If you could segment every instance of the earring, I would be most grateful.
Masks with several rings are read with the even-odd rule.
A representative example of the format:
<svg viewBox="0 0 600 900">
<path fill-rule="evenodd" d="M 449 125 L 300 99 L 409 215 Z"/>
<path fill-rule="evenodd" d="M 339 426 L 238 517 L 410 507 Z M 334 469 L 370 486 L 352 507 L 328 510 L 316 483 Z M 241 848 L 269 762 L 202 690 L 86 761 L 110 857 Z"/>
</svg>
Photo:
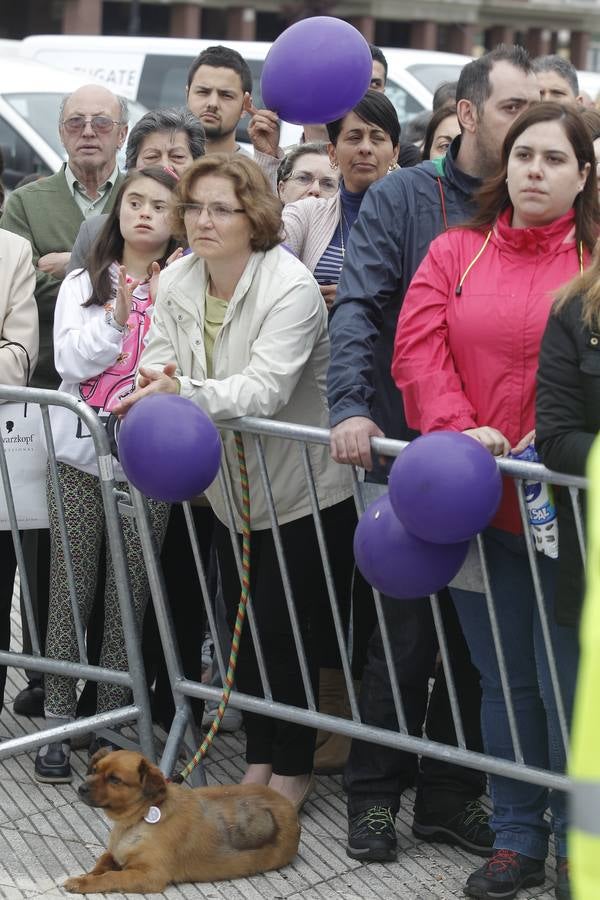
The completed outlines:
<svg viewBox="0 0 600 900">
<path fill-rule="evenodd" d="M 336 162 L 331 162 L 331 160 L 329 164 L 331 169 L 336 170 L 337 170 L 338 166 L 338 163 Z"/>
<path fill-rule="evenodd" d="M 388 172 L 392 172 L 393 171 L 400 168 L 399 164 L 395 161 L 391 163 L 390 164 L 388 168 Z"/>
</svg>

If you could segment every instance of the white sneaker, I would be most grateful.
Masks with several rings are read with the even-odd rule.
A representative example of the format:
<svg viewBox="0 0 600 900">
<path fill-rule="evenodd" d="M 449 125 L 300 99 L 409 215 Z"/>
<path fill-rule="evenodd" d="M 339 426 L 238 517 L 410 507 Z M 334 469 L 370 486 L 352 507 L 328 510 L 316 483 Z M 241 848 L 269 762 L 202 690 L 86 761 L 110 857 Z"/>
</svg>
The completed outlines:
<svg viewBox="0 0 600 900">
<path fill-rule="evenodd" d="M 232 733 L 241 729 L 243 721 L 241 711 L 228 705 L 226 708 L 219 730 L 227 733 Z M 202 721 L 202 728 L 210 729 L 218 710 L 218 705 L 212 706 L 206 705 Z"/>
</svg>

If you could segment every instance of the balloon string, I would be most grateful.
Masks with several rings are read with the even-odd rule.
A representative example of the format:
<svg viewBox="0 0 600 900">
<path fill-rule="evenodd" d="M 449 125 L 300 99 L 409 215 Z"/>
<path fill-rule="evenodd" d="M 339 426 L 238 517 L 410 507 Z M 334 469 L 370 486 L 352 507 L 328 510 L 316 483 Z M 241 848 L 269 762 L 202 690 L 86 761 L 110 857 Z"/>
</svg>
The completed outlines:
<svg viewBox="0 0 600 900">
<path fill-rule="evenodd" d="M 246 614 L 246 609 L 250 594 L 250 540 L 251 536 L 250 519 L 250 498 L 248 477 L 242 435 L 238 432 L 234 432 L 235 442 L 241 481 L 242 497 L 242 587 L 233 634 L 229 662 L 222 695 L 217 712 L 206 737 L 194 756 L 186 766 L 172 781 L 182 783 L 207 754 L 221 725 L 233 686 L 241 636 Z"/>
</svg>

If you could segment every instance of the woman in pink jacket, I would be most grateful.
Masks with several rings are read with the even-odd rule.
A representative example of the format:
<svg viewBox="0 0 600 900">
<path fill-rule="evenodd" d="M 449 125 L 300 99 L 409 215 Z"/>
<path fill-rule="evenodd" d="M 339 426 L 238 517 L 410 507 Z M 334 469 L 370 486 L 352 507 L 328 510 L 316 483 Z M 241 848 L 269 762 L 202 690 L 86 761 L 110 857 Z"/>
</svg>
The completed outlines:
<svg viewBox="0 0 600 900">
<path fill-rule="evenodd" d="M 478 215 L 468 227 L 450 230 L 436 239 L 412 281 L 398 323 L 392 369 L 397 386 L 402 390 L 408 424 L 422 432 L 453 430 L 468 434 L 498 456 L 520 451 L 535 440 L 535 382 L 540 344 L 556 290 L 586 266 L 600 225 L 593 146 L 578 112 L 551 102 L 531 107 L 515 123 L 504 141 L 501 172 L 480 191 Z M 524 759 L 528 765 L 564 771 L 565 757 L 514 485 L 506 481 L 500 509 L 484 537 L 488 564 Z M 558 874 L 556 897 L 569 898 L 566 856 L 566 795 L 524 782 L 493 776 L 490 780 L 494 810 L 490 824 L 497 835 L 491 859 L 469 877 L 465 890 L 469 897 L 515 897 L 521 888 L 543 883 L 550 826 L 544 816 L 549 802 L 552 811 Z M 484 595 L 452 588 L 452 594 L 474 663 L 480 671 L 482 690 L 482 727 L 486 752 L 496 757 L 515 758 Z M 577 666 L 577 639 L 575 629 L 557 626 L 550 615 L 550 625 L 567 709 L 570 714 Z M 546 605 L 552 609 L 557 560 L 538 556 Z"/>
</svg>

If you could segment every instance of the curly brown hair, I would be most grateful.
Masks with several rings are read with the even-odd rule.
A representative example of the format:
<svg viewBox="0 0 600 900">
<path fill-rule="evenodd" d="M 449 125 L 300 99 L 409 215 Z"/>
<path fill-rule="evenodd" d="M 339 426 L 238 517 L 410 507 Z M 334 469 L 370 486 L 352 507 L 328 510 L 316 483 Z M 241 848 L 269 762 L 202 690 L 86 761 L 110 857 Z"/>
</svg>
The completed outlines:
<svg viewBox="0 0 600 900">
<path fill-rule="evenodd" d="M 250 245 L 253 251 L 268 251 L 281 242 L 282 220 L 281 214 L 282 204 L 273 192 L 267 179 L 258 165 L 251 159 L 238 153 L 235 157 L 222 153 L 214 153 L 197 160 L 186 170 L 179 183 L 174 196 L 174 213 L 172 223 L 173 234 L 181 239 L 186 240 L 186 233 L 182 213 L 182 205 L 193 201 L 191 193 L 197 180 L 202 177 L 212 175 L 228 179 L 231 183 L 241 206 L 244 210 L 251 225 Z"/>
</svg>

